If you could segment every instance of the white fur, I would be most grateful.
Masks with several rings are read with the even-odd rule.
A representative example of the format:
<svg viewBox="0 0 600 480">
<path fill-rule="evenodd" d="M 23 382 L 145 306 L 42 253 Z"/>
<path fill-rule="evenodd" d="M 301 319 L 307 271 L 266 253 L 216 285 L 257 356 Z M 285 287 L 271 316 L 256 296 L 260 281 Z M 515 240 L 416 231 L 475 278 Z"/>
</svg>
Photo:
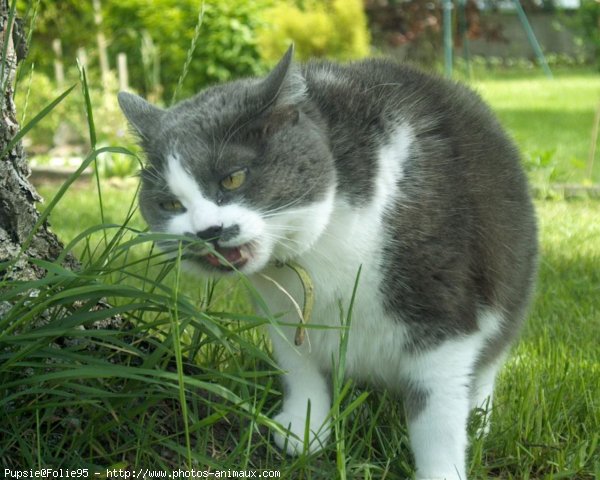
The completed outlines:
<svg viewBox="0 0 600 480">
<path fill-rule="evenodd" d="M 329 222 L 333 209 L 333 202 L 336 188 L 332 187 L 323 200 L 298 207 L 293 206 L 270 213 L 264 214 L 265 229 L 264 234 L 276 240 L 272 254 L 275 259 L 282 261 L 299 256 L 313 247 L 314 243 L 319 239 Z"/>
<path fill-rule="evenodd" d="M 404 164 L 408 156 L 410 146 L 413 140 L 413 133 L 411 128 L 406 124 L 401 124 L 395 128 L 390 137 L 390 142 L 382 147 L 378 157 L 378 165 L 379 169 L 375 184 L 376 188 L 374 197 L 370 207 L 373 214 L 379 217 L 383 214 L 385 209 L 389 209 L 393 206 L 395 201 L 401 193 L 398 188 L 398 183 L 403 175 Z"/>
<path fill-rule="evenodd" d="M 472 387 L 471 398 L 471 408 L 481 408 L 486 410 L 490 410 L 493 402 L 493 391 L 496 377 L 498 371 L 503 364 L 507 353 L 505 352 L 497 357 L 493 362 L 476 371 Z M 502 321 L 501 315 L 490 310 L 486 310 L 481 313 L 478 323 L 481 332 L 488 332 L 486 335 L 487 338 L 498 332 Z"/>
<path fill-rule="evenodd" d="M 342 86 L 346 88 L 348 84 L 348 78 L 340 78 L 339 74 L 335 73 L 329 68 L 322 68 L 315 70 L 312 74 L 319 84 L 326 83 L 330 85 L 337 85 Z"/>
<path fill-rule="evenodd" d="M 405 373 L 414 385 L 429 393 L 425 409 L 415 418 L 409 422 L 409 430 L 412 447 L 418 469 L 417 478 L 429 479 L 466 480 L 465 457 L 467 446 L 466 428 L 468 415 L 473 402 L 471 388 L 476 362 L 488 339 L 497 333 L 501 320 L 501 314 L 490 310 L 482 310 L 478 317 L 479 332 L 460 338 L 445 341 L 437 348 L 403 362 Z"/>
</svg>

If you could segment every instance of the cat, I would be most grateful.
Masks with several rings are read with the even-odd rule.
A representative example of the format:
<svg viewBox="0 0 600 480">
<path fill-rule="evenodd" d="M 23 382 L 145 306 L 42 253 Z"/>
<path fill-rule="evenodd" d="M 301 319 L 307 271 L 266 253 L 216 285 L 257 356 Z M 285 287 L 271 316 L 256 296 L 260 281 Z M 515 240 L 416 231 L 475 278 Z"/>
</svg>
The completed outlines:
<svg viewBox="0 0 600 480">
<path fill-rule="evenodd" d="M 280 323 L 299 324 L 298 307 L 304 300 L 303 285 L 295 271 L 281 265 L 293 261 L 308 273 L 314 286 L 314 306 L 305 341 L 296 346 L 294 326 L 270 326 L 274 354 L 281 368 L 285 392 L 282 411 L 274 418 L 288 434 L 274 433 L 274 442 L 292 455 L 303 453 L 305 425 L 309 426 L 308 450 L 314 453 L 328 444 L 331 400 L 330 375 L 339 356 L 341 307 L 347 310 L 357 281 L 345 359 L 345 375 L 387 390 L 402 397 L 418 479 L 466 480 L 467 419 L 471 408 L 490 406 L 496 375 L 523 322 L 534 287 L 537 265 L 537 232 L 534 211 L 517 149 L 483 101 L 466 87 L 384 59 L 370 59 L 342 65 L 327 61 L 293 62 L 293 45 L 266 77 L 243 79 L 212 87 L 165 110 L 132 94 L 120 92 L 119 103 L 148 157 L 141 175 L 140 209 L 151 230 L 206 240 L 214 249 L 191 245 L 185 257 L 188 267 L 202 275 L 227 275 L 238 270 L 249 277 L 271 312 L 284 313 Z M 339 328 L 309 328 L 312 324 Z"/>
</svg>

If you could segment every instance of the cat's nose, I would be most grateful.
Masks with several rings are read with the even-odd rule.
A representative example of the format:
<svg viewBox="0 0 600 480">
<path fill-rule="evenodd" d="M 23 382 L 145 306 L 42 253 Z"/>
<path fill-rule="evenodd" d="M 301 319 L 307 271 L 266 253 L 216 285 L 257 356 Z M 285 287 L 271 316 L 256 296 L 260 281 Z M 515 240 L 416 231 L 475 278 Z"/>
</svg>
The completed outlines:
<svg viewBox="0 0 600 480">
<path fill-rule="evenodd" d="M 196 236 L 201 239 L 207 241 L 214 241 L 218 240 L 221 236 L 223 232 L 223 226 L 222 225 L 218 226 L 212 226 L 202 231 L 196 232 Z"/>
<path fill-rule="evenodd" d="M 225 227 L 222 225 L 216 226 L 218 225 L 212 226 L 202 231 L 196 232 L 195 235 L 199 239 L 216 243 L 218 241 L 226 242 L 235 238 L 240 234 L 240 226 L 237 224 Z"/>
</svg>

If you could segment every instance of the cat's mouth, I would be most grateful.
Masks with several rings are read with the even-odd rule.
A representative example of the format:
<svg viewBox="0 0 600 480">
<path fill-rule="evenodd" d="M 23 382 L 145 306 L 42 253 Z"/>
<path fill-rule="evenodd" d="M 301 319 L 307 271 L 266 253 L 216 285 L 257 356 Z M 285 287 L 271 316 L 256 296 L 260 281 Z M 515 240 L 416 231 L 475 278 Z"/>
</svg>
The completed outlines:
<svg viewBox="0 0 600 480">
<path fill-rule="evenodd" d="M 214 246 L 212 251 L 207 251 L 200 253 L 189 253 L 184 257 L 188 260 L 192 260 L 203 265 L 216 270 L 227 272 L 242 268 L 252 256 L 251 245 L 249 243 L 231 247 Z"/>
</svg>

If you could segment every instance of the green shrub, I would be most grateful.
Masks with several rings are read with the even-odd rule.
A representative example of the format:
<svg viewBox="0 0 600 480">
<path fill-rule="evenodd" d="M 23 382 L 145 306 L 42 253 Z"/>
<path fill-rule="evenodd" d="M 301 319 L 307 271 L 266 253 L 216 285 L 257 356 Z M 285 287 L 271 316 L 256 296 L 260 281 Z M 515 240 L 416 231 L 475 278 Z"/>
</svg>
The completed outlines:
<svg viewBox="0 0 600 480">
<path fill-rule="evenodd" d="M 596 66 L 600 69 L 600 3 L 596 0 L 582 0 L 580 8 L 578 10 L 575 23 L 579 33 L 582 37 L 583 41 L 590 50 L 590 58 L 596 62 Z"/>
<path fill-rule="evenodd" d="M 191 64 L 182 89 L 181 98 L 195 93 L 204 86 L 238 77 L 260 74 L 266 71 L 258 50 L 256 31 L 262 26 L 262 13 L 273 4 L 273 0 L 222 0 L 201 2 L 197 0 L 101 0 L 103 19 L 101 28 L 108 42 L 109 63 L 111 68 L 116 68 L 116 55 L 121 52 L 127 53 L 130 83 L 133 89 L 143 94 L 162 93 L 165 99 L 170 99 L 177 85 L 193 39 L 198 35 Z M 58 38 L 62 40 L 63 60 L 67 68 L 74 63 L 77 49 L 83 47 L 88 53 L 90 76 L 99 76 L 96 33 L 98 29 L 94 24 L 92 2 L 71 0 L 40 0 L 28 61 L 36 64 L 36 69 L 52 77 L 54 56 L 50 48 L 52 40 Z M 19 14 L 24 16 L 27 24 L 33 15 L 25 0 L 19 0 Z M 204 12 L 200 28 L 196 29 L 201 8 Z"/>
<path fill-rule="evenodd" d="M 261 24 L 260 13 L 271 4 L 271 0 L 222 0 L 204 3 L 199 30 L 200 1 L 195 0 L 121 0 L 106 2 L 106 33 L 113 39 L 109 50 L 113 59 L 118 52 L 125 52 L 128 56 L 130 82 L 135 89 L 146 95 L 151 87 L 145 79 L 153 76 L 148 70 L 148 62 L 143 62 L 141 52 L 143 41 L 147 45 L 150 38 L 160 62 L 160 80 L 164 89 L 163 99 L 170 99 L 176 89 L 192 43 L 195 43 L 192 60 L 189 66 L 189 71 L 183 83 L 180 98 L 197 92 L 206 85 L 244 76 L 258 75 L 265 71 L 258 49 L 256 32 Z"/>
<path fill-rule="evenodd" d="M 314 57 L 331 57 L 342 60 L 347 60 L 364 57 L 370 53 L 370 39 L 362 0 L 305 0 L 302 5 L 289 1 L 279 3 L 265 13 L 266 27 L 261 30 L 259 39 L 262 56 L 271 61 L 278 59 L 292 41 L 295 45 L 297 59 L 304 60 Z"/>
</svg>

